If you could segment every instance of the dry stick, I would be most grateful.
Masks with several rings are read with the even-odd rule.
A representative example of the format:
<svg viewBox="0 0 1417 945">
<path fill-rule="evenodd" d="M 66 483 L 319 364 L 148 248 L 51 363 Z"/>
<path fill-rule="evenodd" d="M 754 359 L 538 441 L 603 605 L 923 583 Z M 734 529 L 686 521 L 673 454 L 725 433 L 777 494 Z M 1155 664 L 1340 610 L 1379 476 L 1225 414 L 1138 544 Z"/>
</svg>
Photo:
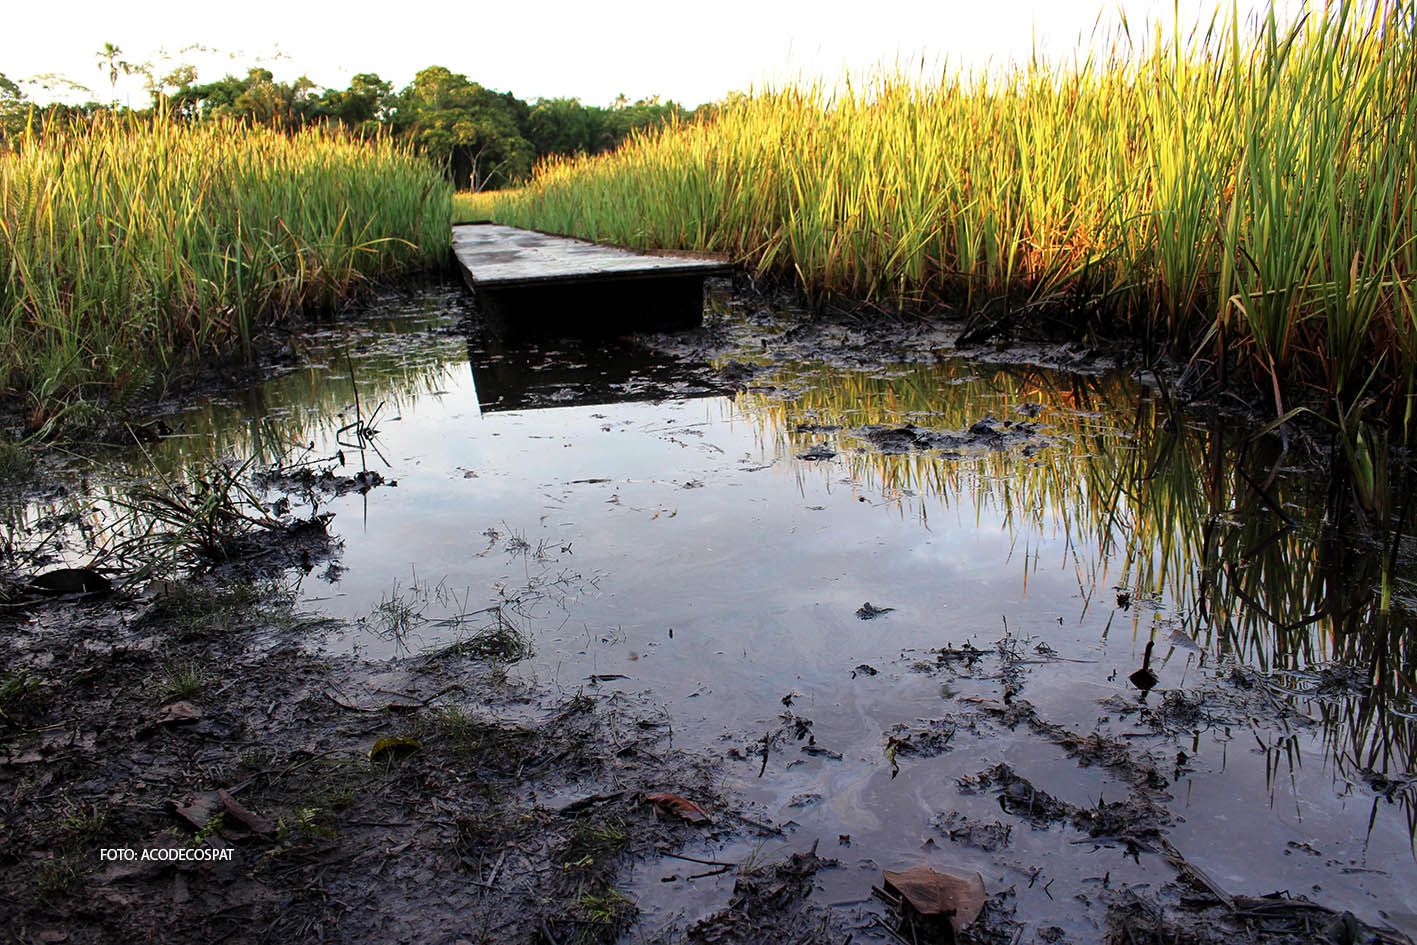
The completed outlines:
<svg viewBox="0 0 1417 945">
<path fill-rule="evenodd" d="M 736 863 L 699 858 L 665 851 L 660 851 L 661 855 L 689 862 L 710 866 L 731 868 L 740 865 Z"/>
<path fill-rule="evenodd" d="M 503 850 L 491 873 L 486 881 L 487 888 L 492 888 L 506 858 L 507 852 Z"/>
<path fill-rule="evenodd" d="M 731 865 L 724 865 L 711 870 L 688 875 L 687 879 L 695 879 L 721 875 L 735 868 Z"/>
</svg>

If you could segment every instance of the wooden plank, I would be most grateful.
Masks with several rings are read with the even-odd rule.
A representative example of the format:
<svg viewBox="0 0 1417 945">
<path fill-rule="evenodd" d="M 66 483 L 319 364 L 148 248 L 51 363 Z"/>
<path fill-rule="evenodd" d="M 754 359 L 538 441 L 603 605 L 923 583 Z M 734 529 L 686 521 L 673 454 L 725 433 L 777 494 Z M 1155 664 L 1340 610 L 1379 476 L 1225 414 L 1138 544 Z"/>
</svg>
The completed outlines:
<svg viewBox="0 0 1417 945">
<path fill-rule="evenodd" d="M 647 254 L 616 247 L 494 224 L 472 224 L 453 227 L 453 250 L 474 288 L 506 288 L 537 284 L 608 279 L 623 279 L 677 275 L 704 275 L 729 270 L 729 264 L 714 259 L 680 254 Z"/>
<path fill-rule="evenodd" d="M 704 276 L 729 270 L 731 265 L 716 259 L 678 254 L 649 254 L 494 224 L 472 224 L 453 227 L 453 249 L 459 265 L 492 332 L 508 341 L 553 337 L 613 336 L 643 331 L 671 331 L 702 325 Z"/>
</svg>

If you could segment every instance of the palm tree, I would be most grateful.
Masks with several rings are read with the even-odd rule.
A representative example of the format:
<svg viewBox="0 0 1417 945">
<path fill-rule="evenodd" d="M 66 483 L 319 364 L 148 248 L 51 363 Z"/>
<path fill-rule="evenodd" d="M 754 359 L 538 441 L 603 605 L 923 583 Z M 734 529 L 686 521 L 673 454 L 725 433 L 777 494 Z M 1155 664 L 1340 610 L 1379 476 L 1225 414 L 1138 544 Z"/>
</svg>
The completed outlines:
<svg viewBox="0 0 1417 945">
<path fill-rule="evenodd" d="M 113 103 L 117 103 L 116 84 L 120 72 L 124 75 L 131 75 L 133 68 L 132 64 L 120 58 L 122 54 L 121 48 L 116 44 L 106 41 L 96 54 L 99 64 L 100 71 L 107 71 L 111 87 L 113 91 Z"/>
</svg>

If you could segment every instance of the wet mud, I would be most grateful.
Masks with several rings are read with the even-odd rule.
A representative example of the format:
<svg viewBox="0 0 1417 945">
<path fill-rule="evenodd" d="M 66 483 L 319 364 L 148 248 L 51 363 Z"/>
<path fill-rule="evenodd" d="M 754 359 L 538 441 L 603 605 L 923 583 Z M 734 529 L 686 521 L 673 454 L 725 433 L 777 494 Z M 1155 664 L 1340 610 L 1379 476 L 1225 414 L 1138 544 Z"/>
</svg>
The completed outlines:
<svg viewBox="0 0 1417 945">
<path fill-rule="evenodd" d="M 0 891 L 12 941 L 827 942 L 1402 942 L 1417 929 L 1409 540 L 1346 534 L 1310 470 L 1223 420 L 1176 412 L 1183 397 L 1124 348 L 1042 344 L 999 332 L 962 348 L 963 324 L 807 312 L 720 281 L 704 329 L 672 335 L 506 347 L 479 334 L 475 308 L 451 285 L 396 295 L 340 324 L 286 338 L 273 375 L 250 387 L 232 383 L 168 400 L 139 447 L 55 471 L 7 509 L 0 702 Z M 986 902 L 961 931 L 882 892 L 885 872 L 915 867 L 982 879 Z M 37 594 L 35 576 L 83 568 L 103 577 L 104 593 Z M 229 859 L 104 859 L 110 849 L 231 851 Z M 1397 567 L 1378 581 L 1374 562 L 1395 547 Z"/>
</svg>

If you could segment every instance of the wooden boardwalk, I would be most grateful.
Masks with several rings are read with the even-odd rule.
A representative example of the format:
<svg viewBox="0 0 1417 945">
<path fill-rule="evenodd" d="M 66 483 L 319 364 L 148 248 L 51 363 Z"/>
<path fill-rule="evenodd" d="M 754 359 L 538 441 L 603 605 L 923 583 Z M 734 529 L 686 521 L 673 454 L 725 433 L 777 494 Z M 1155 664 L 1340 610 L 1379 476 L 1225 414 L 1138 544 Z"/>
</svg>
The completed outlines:
<svg viewBox="0 0 1417 945">
<path fill-rule="evenodd" d="M 639 331 L 658 331 L 697 327 L 702 321 L 704 276 L 729 270 L 730 264 L 706 257 L 644 253 L 495 224 L 472 224 L 453 227 L 453 253 L 492 330 L 509 340 L 555 336 L 607 336 Z"/>
</svg>

